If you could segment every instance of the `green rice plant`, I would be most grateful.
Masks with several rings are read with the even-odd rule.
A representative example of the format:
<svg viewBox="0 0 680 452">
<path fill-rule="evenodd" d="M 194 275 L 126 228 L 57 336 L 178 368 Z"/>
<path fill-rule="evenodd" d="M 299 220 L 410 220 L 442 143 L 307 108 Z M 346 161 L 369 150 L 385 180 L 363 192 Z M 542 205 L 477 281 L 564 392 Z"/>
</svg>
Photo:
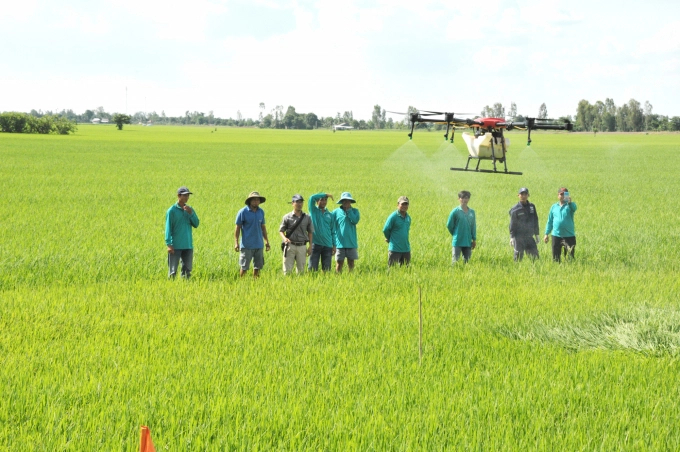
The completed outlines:
<svg viewBox="0 0 680 452">
<path fill-rule="evenodd" d="M 11 450 L 136 450 L 140 425 L 149 425 L 158 450 L 678 450 L 680 441 L 676 425 L 678 320 L 679 200 L 676 194 L 678 135 L 536 133 L 531 148 L 521 146 L 522 135 L 511 133 L 510 168 L 525 172 L 522 177 L 452 172 L 467 156 L 462 142 L 442 143 L 440 134 L 423 132 L 408 142 L 403 131 L 353 132 L 236 129 L 188 127 L 82 126 L 72 136 L 0 134 L 0 174 L 8 190 L 0 233 L 0 380 L 0 448 Z M 274 237 L 292 194 L 351 191 L 362 214 L 358 229 L 360 259 L 354 272 L 283 276 L 279 249 L 272 247 L 259 280 L 238 277 L 237 255 L 232 248 L 235 214 L 253 189 L 262 192 L 270 238 Z M 551 262 L 549 245 L 540 245 L 540 260 L 514 263 L 508 241 L 508 212 L 521 185 L 529 187 L 542 224 L 560 186 L 567 186 L 578 204 L 576 260 L 558 264 Z M 188 185 L 202 225 L 194 231 L 195 259 L 192 281 L 166 281 L 164 215 L 180 185 Z M 461 189 L 472 191 L 470 205 L 478 214 L 478 246 L 468 264 L 452 266 L 446 219 Z M 380 230 L 402 194 L 410 197 L 412 266 L 387 269 L 387 248 Z M 419 288 L 422 292 L 423 358 L 419 359 Z"/>
</svg>

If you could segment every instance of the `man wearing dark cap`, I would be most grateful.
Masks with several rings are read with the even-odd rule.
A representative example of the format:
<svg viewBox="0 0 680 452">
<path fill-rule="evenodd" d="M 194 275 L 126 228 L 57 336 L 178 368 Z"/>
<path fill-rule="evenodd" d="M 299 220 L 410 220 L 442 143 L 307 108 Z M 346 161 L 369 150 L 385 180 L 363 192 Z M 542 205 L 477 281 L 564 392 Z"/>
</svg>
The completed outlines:
<svg viewBox="0 0 680 452">
<path fill-rule="evenodd" d="M 283 243 L 283 270 L 285 275 L 290 274 L 295 263 L 297 274 L 303 274 L 305 269 L 306 257 L 311 254 L 311 246 L 314 229 L 310 216 L 305 214 L 302 210 L 304 200 L 301 195 L 297 194 L 292 197 L 293 211 L 284 215 L 279 230 Z"/>
<path fill-rule="evenodd" d="M 180 260 L 182 261 L 181 276 L 184 278 L 189 279 L 191 275 L 193 260 L 193 252 L 192 229 L 199 227 L 199 220 L 195 211 L 187 204 L 189 197 L 192 193 L 185 185 L 177 190 L 178 201 L 167 210 L 166 216 L 165 239 L 168 255 L 168 277 L 172 279 L 175 278 Z"/>
<path fill-rule="evenodd" d="M 545 229 L 544 242 L 548 244 L 548 236 L 552 231 L 552 250 L 553 260 L 557 262 L 561 261 L 562 249 L 566 257 L 568 252 L 573 260 L 576 243 L 574 221 L 574 214 L 577 209 L 577 205 L 572 200 L 567 187 L 561 187 L 558 191 L 558 202 L 551 207 Z"/>
<path fill-rule="evenodd" d="M 529 255 L 534 259 L 539 257 L 537 245 L 539 241 L 539 225 L 537 213 L 535 205 L 528 201 L 529 190 L 524 187 L 519 190 L 518 194 L 519 202 L 509 210 L 510 220 L 509 228 L 510 236 L 510 244 L 514 249 L 514 261 L 521 261 L 525 253 Z"/>
<path fill-rule="evenodd" d="M 388 249 L 388 268 L 398 263 L 401 266 L 410 264 L 411 256 L 411 251 L 409 237 L 411 222 L 411 218 L 408 214 L 409 200 L 405 195 L 398 198 L 397 209 L 387 219 L 383 229 L 383 233 L 385 237 L 385 241 L 389 244 Z"/>
<path fill-rule="evenodd" d="M 268 240 L 264 212 L 259 206 L 267 200 L 257 192 L 251 192 L 245 202 L 246 206 L 239 210 L 235 221 L 236 227 L 234 235 L 235 241 L 235 250 L 240 253 L 239 260 L 240 272 L 240 276 L 243 277 L 249 269 L 251 261 L 253 262 L 253 275 L 256 279 L 264 265 L 264 257 L 263 250 L 266 241 L 266 251 L 270 251 L 270 244 Z"/>
<path fill-rule="evenodd" d="M 327 208 L 327 202 L 328 198 L 334 200 L 332 194 L 321 192 L 311 196 L 308 201 L 309 214 L 311 217 L 314 229 L 312 244 L 312 252 L 310 256 L 308 269 L 317 272 L 320 259 L 323 272 L 331 270 L 333 256 L 335 253 L 335 224 L 332 213 Z"/>
</svg>

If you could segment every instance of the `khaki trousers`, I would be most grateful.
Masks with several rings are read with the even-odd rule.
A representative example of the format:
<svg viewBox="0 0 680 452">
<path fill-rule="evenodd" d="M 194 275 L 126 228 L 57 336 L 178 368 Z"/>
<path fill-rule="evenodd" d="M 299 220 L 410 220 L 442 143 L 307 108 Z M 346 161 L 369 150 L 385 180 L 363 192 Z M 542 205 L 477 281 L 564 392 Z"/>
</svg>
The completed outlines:
<svg viewBox="0 0 680 452">
<path fill-rule="evenodd" d="M 297 245 L 289 244 L 286 252 L 283 258 L 283 268 L 284 274 L 288 275 L 292 272 L 294 264 L 295 264 L 298 275 L 304 273 L 307 253 L 307 249 L 305 245 Z"/>
</svg>

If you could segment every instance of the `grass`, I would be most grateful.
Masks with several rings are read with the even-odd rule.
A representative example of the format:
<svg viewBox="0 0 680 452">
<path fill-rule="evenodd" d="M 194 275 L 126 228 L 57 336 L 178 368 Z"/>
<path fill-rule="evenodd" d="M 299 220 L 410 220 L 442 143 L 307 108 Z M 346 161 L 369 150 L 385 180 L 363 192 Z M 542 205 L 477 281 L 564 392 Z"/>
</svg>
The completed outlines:
<svg viewBox="0 0 680 452">
<path fill-rule="evenodd" d="M 680 442 L 676 424 L 679 319 L 677 187 L 679 135 L 535 133 L 531 148 L 524 147 L 523 136 L 512 134 L 510 169 L 524 172 L 523 177 L 459 173 L 447 169 L 465 162 L 463 143 L 445 144 L 439 133 L 417 132 L 410 143 L 403 132 L 278 131 L 198 128 L 81 126 L 74 137 L 0 135 L 0 173 L 7 189 L 5 218 L 0 224 L 3 251 L 0 257 L 0 448 L 11 450 L 136 450 L 140 425 L 149 425 L 158 450 L 429 450 L 436 449 L 519 450 L 678 450 Z M 351 191 L 363 216 L 358 228 L 360 260 L 354 273 L 283 277 L 278 246 L 273 246 L 260 280 L 238 279 L 237 254 L 232 250 L 234 217 L 253 189 L 268 197 L 264 207 L 272 244 L 291 194 Z M 567 186 L 578 204 L 576 261 L 557 265 L 549 260 L 549 245 L 540 245 L 541 260 L 514 264 L 507 240 L 507 213 L 520 186 L 529 186 L 542 226 L 559 186 Z M 180 185 L 188 185 L 202 225 L 194 232 L 196 255 L 193 281 L 165 281 L 164 215 Z M 468 265 L 450 266 L 450 239 L 444 225 L 461 189 L 472 191 L 470 206 L 478 212 L 478 247 Z M 387 252 L 380 229 L 401 194 L 411 199 L 413 266 L 386 270 Z M 418 360 L 418 287 L 423 287 L 423 362 Z"/>
</svg>

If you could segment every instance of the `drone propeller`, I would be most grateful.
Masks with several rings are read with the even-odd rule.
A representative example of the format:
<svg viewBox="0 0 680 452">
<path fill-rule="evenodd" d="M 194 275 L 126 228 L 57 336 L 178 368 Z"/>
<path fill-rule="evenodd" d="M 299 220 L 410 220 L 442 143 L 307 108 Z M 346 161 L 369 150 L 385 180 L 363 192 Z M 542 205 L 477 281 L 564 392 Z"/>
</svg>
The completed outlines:
<svg viewBox="0 0 680 452">
<path fill-rule="evenodd" d="M 438 112 L 432 111 L 420 110 L 421 112 L 430 113 L 434 115 L 441 115 L 452 114 L 454 113 L 446 112 Z M 460 112 L 454 114 L 465 115 L 471 115 L 474 113 L 467 113 Z"/>
</svg>

